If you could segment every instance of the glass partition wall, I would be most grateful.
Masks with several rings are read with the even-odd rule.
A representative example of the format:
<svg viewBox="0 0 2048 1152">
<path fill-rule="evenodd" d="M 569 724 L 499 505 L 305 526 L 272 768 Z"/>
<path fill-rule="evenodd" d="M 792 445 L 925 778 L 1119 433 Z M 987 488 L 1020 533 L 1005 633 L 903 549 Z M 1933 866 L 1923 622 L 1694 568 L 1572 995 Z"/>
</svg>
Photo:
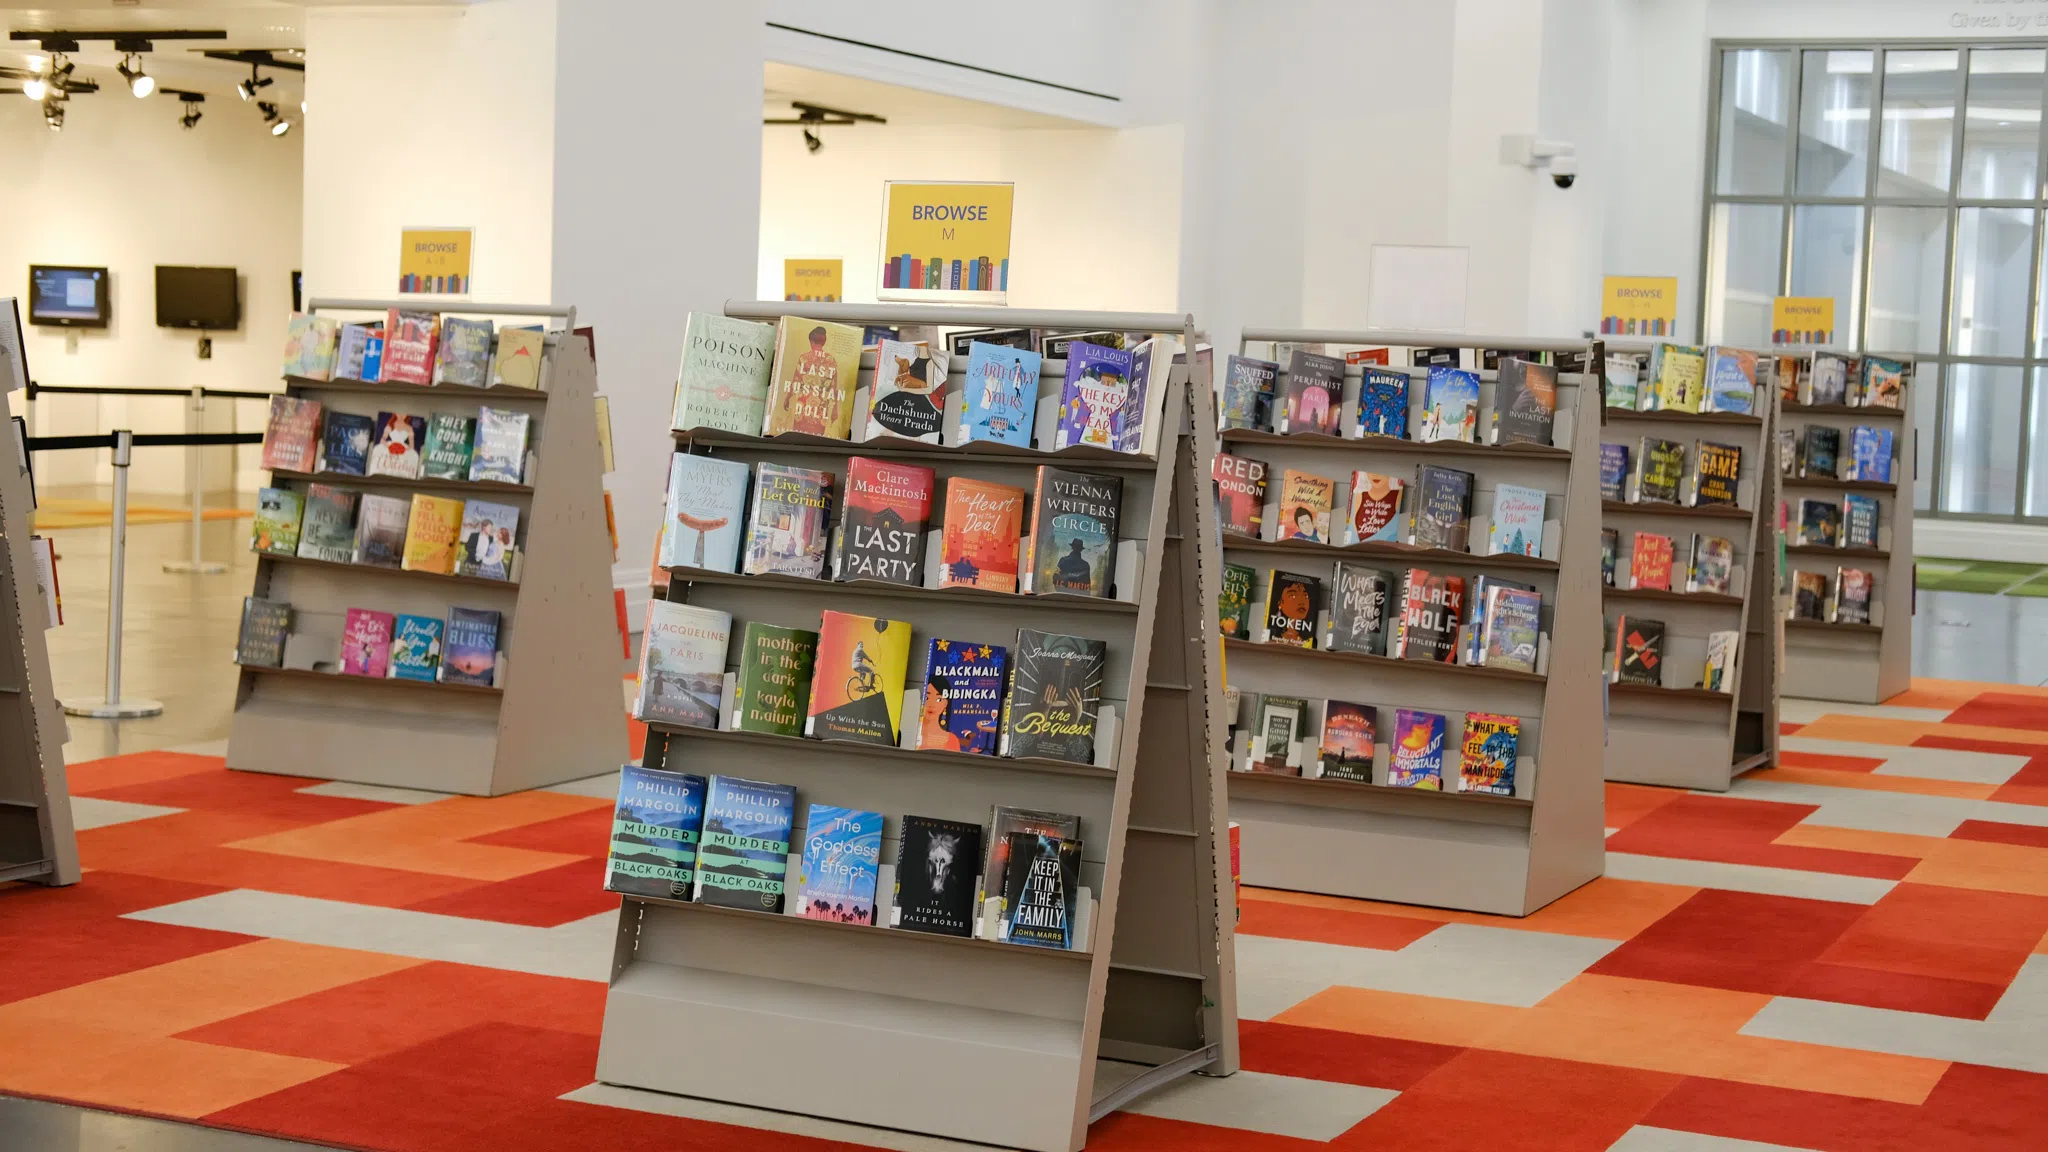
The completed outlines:
<svg viewBox="0 0 2048 1152">
<path fill-rule="evenodd" d="M 1717 43 L 1703 237 L 1702 330 L 1707 341 L 1766 347 L 1773 296 L 1827 296 L 1835 300 L 1836 343 L 1846 350 L 1917 359 L 1915 504 L 1925 515 L 2048 522 L 2048 292 L 2043 292 L 2043 92 L 2048 89 L 2048 42 L 1962 44 L 1739 44 Z"/>
</svg>

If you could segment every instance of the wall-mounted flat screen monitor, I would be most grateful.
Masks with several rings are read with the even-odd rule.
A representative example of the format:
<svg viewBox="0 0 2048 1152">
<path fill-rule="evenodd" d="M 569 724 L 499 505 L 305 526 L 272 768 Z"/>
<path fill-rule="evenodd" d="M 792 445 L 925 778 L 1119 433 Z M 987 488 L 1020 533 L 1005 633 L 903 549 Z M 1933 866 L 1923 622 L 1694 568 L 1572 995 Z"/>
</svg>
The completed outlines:
<svg viewBox="0 0 2048 1152">
<path fill-rule="evenodd" d="M 107 268 L 32 265 L 30 269 L 29 318 L 32 325 L 105 328 L 109 321 L 109 274 Z"/>
<path fill-rule="evenodd" d="M 158 266 L 155 271 L 157 323 L 160 327 L 203 330 L 234 330 L 240 327 L 241 309 L 237 272 L 235 268 Z"/>
</svg>

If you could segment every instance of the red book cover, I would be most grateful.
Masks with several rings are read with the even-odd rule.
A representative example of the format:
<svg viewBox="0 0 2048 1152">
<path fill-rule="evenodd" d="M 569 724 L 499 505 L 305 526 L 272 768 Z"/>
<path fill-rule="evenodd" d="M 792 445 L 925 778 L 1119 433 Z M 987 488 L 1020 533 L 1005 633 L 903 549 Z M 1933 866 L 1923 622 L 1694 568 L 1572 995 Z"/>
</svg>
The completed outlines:
<svg viewBox="0 0 2048 1152">
<path fill-rule="evenodd" d="M 431 383 L 431 372 L 438 345 L 438 327 L 435 314 L 430 312 L 390 309 L 387 314 L 381 372 L 381 381 L 427 385 Z"/>
<path fill-rule="evenodd" d="M 942 537 L 944 566 L 939 585 L 973 587 L 1008 593 L 1017 591 L 1019 545 L 1027 493 L 1021 488 L 956 476 L 948 480 Z"/>
<path fill-rule="evenodd" d="M 263 443 L 261 465 L 265 469 L 305 472 L 313 470 L 315 433 L 321 424 L 321 404 L 315 400 L 279 395 L 271 398 L 269 418 Z"/>
<path fill-rule="evenodd" d="M 1459 576 L 1433 575 L 1422 569 L 1410 569 L 1407 576 L 1398 641 L 1402 658 L 1451 663 L 1455 660 L 1457 633 L 1462 614 L 1464 579 Z"/>
<path fill-rule="evenodd" d="M 1634 537 L 1631 570 L 1636 588 L 1670 590 L 1674 555 L 1674 543 L 1670 538 L 1659 534 L 1638 532 Z"/>
<path fill-rule="evenodd" d="M 1219 452 L 1212 462 L 1212 483 L 1221 530 L 1225 534 L 1255 538 L 1259 537 L 1266 489 L 1267 466 L 1263 461 Z"/>
<path fill-rule="evenodd" d="M 935 475 L 931 468 L 853 456 L 848 462 L 845 516 L 843 523 L 838 578 L 843 580 L 866 579 L 916 586 L 923 583 L 924 534 L 930 511 Z"/>
<path fill-rule="evenodd" d="M 1344 360 L 1347 365 L 1367 365 L 1386 366 L 1390 364 L 1388 348 L 1378 348 L 1354 349 L 1345 353 Z"/>
</svg>

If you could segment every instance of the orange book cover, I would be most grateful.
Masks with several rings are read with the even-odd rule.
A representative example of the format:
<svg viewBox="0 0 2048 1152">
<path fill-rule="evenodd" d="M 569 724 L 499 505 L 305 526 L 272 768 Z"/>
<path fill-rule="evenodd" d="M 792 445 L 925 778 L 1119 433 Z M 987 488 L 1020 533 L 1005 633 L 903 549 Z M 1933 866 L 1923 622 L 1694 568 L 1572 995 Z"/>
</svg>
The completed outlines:
<svg viewBox="0 0 2048 1152">
<path fill-rule="evenodd" d="M 447 574 L 454 573 L 464 503 L 461 499 L 414 494 L 410 508 L 402 567 L 407 570 Z"/>
<path fill-rule="evenodd" d="M 1017 589 L 1019 539 L 1027 494 L 1024 489 L 962 477 L 948 479 L 942 538 L 944 565 L 939 585 L 972 587 L 1014 594 Z"/>
<path fill-rule="evenodd" d="M 911 624 L 827 610 L 822 613 L 805 732 L 814 738 L 851 740 L 888 745 L 898 742 L 911 636 Z"/>
</svg>

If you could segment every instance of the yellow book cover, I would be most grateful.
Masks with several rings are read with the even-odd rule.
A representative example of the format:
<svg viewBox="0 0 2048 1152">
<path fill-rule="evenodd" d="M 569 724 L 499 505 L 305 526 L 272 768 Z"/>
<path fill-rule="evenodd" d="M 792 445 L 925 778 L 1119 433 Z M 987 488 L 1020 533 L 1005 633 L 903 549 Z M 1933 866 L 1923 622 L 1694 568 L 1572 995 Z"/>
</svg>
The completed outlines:
<svg viewBox="0 0 2048 1152">
<path fill-rule="evenodd" d="M 539 389 L 541 366 L 544 354 L 545 332 L 530 328 L 504 328 L 498 334 L 498 344 L 493 374 L 497 385 L 533 389 Z"/>
<path fill-rule="evenodd" d="M 797 432 L 840 439 L 850 439 L 854 391 L 857 386 L 863 332 L 858 327 L 785 315 L 779 322 L 763 436 Z"/>
<path fill-rule="evenodd" d="M 805 734 L 822 739 L 841 739 L 888 745 L 897 744 L 912 630 L 909 623 L 826 610 L 822 614 Z"/>
<path fill-rule="evenodd" d="M 1700 411 L 1705 382 L 1704 378 L 1705 358 L 1703 350 L 1696 347 L 1665 345 L 1662 350 L 1657 381 L 1660 408 L 1690 412 Z"/>
<path fill-rule="evenodd" d="M 450 574 L 454 573 L 458 540 L 464 505 L 461 499 L 415 494 L 412 498 L 402 565 L 405 570 Z"/>
</svg>

